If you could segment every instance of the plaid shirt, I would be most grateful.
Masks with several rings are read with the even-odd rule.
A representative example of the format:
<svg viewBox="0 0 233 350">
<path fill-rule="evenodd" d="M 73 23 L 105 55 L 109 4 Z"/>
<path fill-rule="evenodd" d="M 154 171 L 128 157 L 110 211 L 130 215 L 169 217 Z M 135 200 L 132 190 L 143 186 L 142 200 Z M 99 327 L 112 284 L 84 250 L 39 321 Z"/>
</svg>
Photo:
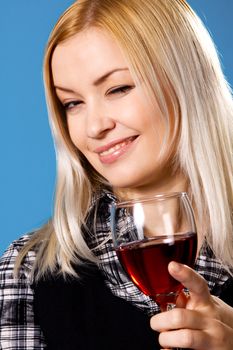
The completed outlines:
<svg viewBox="0 0 233 350">
<path fill-rule="evenodd" d="M 21 249 L 29 239 L 31 235 L 26 235 L 12 243 L 0 260 L 0 350 L 21 350 L 46 349 L 45 341 L 39 325 L 35 323 L 33 308 L 33 290 L 31 286 L 30 272 L 35 260 L 35 252 L 31 251 L 27 254 L 20 271 L 20 275 L 18 279 L 13 278 L 13 272 L 15 259 Z M 116 199 L 109 193 L 103 193 L 100 197 L 95 199 L 93 202 L 87 222 L 93 234 L 87 238 L 88 245 L 93 250 L 100 260 L 100 268 L 103 273 L 107 285 L 115 295 L 126 300 L 150 315 L 160 311 L 157 304 L 149 297 L 140 292 L 136 286 L 130 281 L 121 266 L 114 250 L 110 232 L 109 205 Z M 216 295 L 220 295 L 225 283 L 229 280 L 230 276 L 223 268 L 219 262 L 211 255 L 209 249 L 203 247 L 196 262 L 195 268 L 206 280 L 212 293 Z M 97 208 L 96 220 L 93 220 L 94 210 Z M 95 222 L 95 230 L 92 230 L 93 221 Z"/>
</svg>

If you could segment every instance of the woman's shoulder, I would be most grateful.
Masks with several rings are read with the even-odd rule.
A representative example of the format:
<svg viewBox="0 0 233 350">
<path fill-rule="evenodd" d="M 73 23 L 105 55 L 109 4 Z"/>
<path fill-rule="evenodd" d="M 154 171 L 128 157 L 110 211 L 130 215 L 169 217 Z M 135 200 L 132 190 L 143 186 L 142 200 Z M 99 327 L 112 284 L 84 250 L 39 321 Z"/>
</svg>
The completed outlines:
<svg viewBox="0 0 233 350">
<path fill-rule="evenodd" d="M 5 283 L 5 281 L 11 279 L 15 279 L 14 274 L 14 270 L 17 258 L 20 252 L 30 240 L 34 233 L 30 233 L 24 235 L 18 239 L 12 242 L 0 258 L 0 284 Z M 19 275 L 18 279 L 24 275 L 25 277 L 29 275 L 32 269 L 34 261 L 35 261 L 36 253 L 34 250 L 29 250 L 25 256 L 20 267 L 19 271 Z"/>
<path fill-rule="evenodd" d="M 4 349 L 45 349 L 44 339 L 39 326 L 35 323 L 34 310 L 34 293 L 31 287 L 31 278 L 30 274 L 36 254 L 33 250 L 29 250 L 25 256 L 20 267 L 18 274 L 14 274 L 15 265 L 20 252 L 30 241 L 33 236 L 33 232 L 32 234 L 27 234 L 12 242 L 0 259 L 0 331 L 0 342 Z"/>
<path fill-rule="evenodd" d="M 226 267 L 222 264 L 220 260 L 216 258 L 216 257 L 212 250 L 206 241 L 203 244 L 196 261 L 195 266 L 195 270 L 201 275 L 202 275 L 207 282 L 212 295 L 221 296 L 223 292 L 230 284 L 232 289 L 233 284 L 233 271 L 231 271 Z"/>
</svg>

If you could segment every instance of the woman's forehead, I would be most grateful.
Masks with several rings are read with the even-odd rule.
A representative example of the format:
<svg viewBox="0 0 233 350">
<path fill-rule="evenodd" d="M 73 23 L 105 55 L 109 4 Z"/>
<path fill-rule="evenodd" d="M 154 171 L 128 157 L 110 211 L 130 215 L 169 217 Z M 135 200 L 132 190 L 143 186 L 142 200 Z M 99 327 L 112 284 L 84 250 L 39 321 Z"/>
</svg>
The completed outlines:
<svg viewBox="0 0 233 350">
<path fill-rule="evenodd" d="M 127 63 L 122 51 L 115 40 L 106 32 L 102 30 L 93 28 L 81 32 L 73 36 L 64 42 L 59 44 L 55 49 L 52 58 L 51 64 L 53 77 L 58 84 L 60 80 L 64 80 L 67 76 L 72 75 L 81 76 L 88 74 L 96 78 L 102 73 L 117 69 L 127 68 Z"/>
</svg>

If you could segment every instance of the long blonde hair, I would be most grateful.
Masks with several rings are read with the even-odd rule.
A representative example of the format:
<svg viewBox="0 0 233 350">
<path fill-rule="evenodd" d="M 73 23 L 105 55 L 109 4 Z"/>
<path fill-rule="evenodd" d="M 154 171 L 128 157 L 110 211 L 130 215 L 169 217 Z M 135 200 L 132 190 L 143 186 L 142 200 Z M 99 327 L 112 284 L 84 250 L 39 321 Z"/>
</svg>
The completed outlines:
<svg viewBox="0 0 233 350">
<path fill-rule="evenodd" d="M 144 81 L 148 96 L 152 99 L 156 99 L 166 120 L 169 137 L 180 134 L 175 159 L 179 167 L 186 175 L 189 180 L 190 191 L 202 232 L 216 256 L 227 266 L 233 266 L 233 226 L 232 222 L 233 192 L 232 176 L 233 172 L 232 158 L 233 150 L 233 104 L 230 89 L 223 75 L 215 48 L 210 36 L 200 20 L 184 0 L 78 0 L 60 17 L 49 38 L 44 61 L 44 79 L 51 126 L 56 146 L 57 164 L 57 179 L 55 205 L 53 218 L 49 224 L 34 234 L 21 252 L 18 264 L 29 250 L 36 246 L 38 250 L 35 268 L 39 275 L 49 270 L 54 271 L 57 262 L 62 272 L 73 273 L 72 263 L 78 263 L 82 258 L 95 261 L 94 255 L 87 246 L 82 234 L 82 226 L 85 222 L 93 193 L 109 185 L 90 165 L 72 144 L 67 127 L 65 113 L 55 93 L 51 68 L 51 59 L 56 46 L 80 32 L 91 27 L 98 27 L 108 32 L 118 43 L 124 53 L 135 81 Z M 172 106 L 174 118 L 171 128 L 168 110 L 168 104 Z M 172 136 L 171 129 L 175 130 Z"/>
</svg>

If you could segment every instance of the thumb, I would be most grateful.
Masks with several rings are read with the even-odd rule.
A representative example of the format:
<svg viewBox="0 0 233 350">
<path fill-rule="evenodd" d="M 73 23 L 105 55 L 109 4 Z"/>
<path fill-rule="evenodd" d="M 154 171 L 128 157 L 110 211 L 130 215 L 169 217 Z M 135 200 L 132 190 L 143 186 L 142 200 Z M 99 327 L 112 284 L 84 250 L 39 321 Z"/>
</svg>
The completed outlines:
<svg viewBox="0 0 233 350">
<path fill-rule="evenodd" d="M 185 265 L 172 261 L 168 266 L 169 273 L 185 287 L 189 290 L 190 295 L 189 302 L 189 306 L 191 302 L 192 308 L 199 306 L 204 306 L 211 301 L 211 296 L 206 282 L 203 277 L 199 275 L 199 274 L 189 267 Z"/>
</svg>

